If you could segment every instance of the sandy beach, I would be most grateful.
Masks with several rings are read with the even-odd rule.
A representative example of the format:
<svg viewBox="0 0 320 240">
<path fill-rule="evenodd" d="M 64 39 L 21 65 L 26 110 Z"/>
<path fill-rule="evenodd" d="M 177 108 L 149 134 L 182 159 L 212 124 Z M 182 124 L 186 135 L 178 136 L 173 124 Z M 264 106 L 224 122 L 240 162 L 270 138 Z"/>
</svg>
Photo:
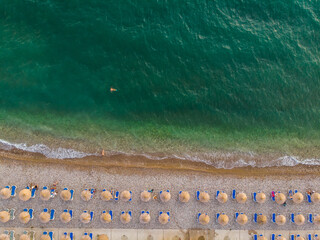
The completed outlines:
<svg viewBox="0 0 320 240">
<path fill-rule="evenodd" d="M 310 204 L 305 201 L 297 206 L 288 200 L 286 207 L 277 205 L 269 199 L 270 191 L 279 191 L 287 193 L 289 189 L 297 189 L 303 193 L 308 189 L 320 191 L 320 178 L 316 169 L 302 167 L 271 169 L 245 169 L 223 170 L 214 169 L 192 170 L 182 165 L 180 169 L 166 165 L 162 168 L 140 163 L 135 166 L 131 161 L 125 161 L 102 163 L 101 159 L 84 163 L 73 160 L 63 160 L 59 161 L 48 159 L 40 161 L 41 157 L 17 152 L 2 152 L 0 175 L 1 188 L 7 185 L 16 185 L 19 191 L 31 183 L 38 184 L 40 188 L 51 185 L 55 182 L 59 182 L 58 191 L 65 187 L 75 190 L 74 200 L 70 202 L 64 202 L 57 196 L 47 202 L 40 200 L 38 190 L 35 198 L 25 202 L 20 201 L 17 197 L 7 200 L 0 201 L 0 208 L 15 208 L 18 215 L 24 208 L 33 208 L 35 212 L 35 218 L 22 227 L 52 227 L 58 228 L 65 227 L 97 228 L 168 229 L 188 229 L 193 228 L 208 229 L 263 229 L 267 230 L 294 229 L 303 230 L 320 228 L 307 222 L 301 226 L 297 226 L 289 221 L 289 213 L 303 213 L 306 218 L 309 213 L 318 214 L 318 205 Z M 102 202 L 98 194 L 105 188 L 119 191 L 128 190 L 133 191 L 133 199 L 130 203 L 121 201 Z M 145 203 L 140 200 L 140 191 L 154 189 L 155 193 L 169 189 L 173 197 L 168 203 L 163 203 L 158 200 Z M 56 209 L 56 219 L 46 224 L 39 222 L 39 215 L 44 208 Z M 251 196 L 252 192 L 261 190 L 267 194 L 267 202 L 261 205 L 253 202 Z M 249 200 L 244 204 L 240 204 L 230 198 L 233 189 L 247 194 Z M 281 213 L 287 217 L 287 223 L 283 226 L 278 226 L 270 221 L 271 213 Z M 99 217 L 103 210 L 114 210 L 114 219 L 111 224 L 102 224 Z M 80 199 L 80 192 L 86 188 L 95 188 L 97 192 L 92 200 L 85 202 Z M 72 209 L 74 213 L 72 221 L 66 225 L 59 220 L 59 215 L 65 209 Z M 94 211 L 94 220 L 87 224 L 80 223 L 79 215 L 85 210 Z M 207 191 L 211 197 L 210 203 L 201 203 L 195 199 L 196 190 Z M 245 226 L 238 225 L 234 219 L 234 212 L 242 212 L 248 215 L 249 221 Z M 229 225 L 223 227 L 216 222 L 216 213 L 226 212 L 230 219 Z M 170 211 L 171 221 L 165 225 L 160 225 L 157 219 L 159 211 Z M 254 213 L 264 213 L 268 218 L 268 223 L 262 226 L 258 225 L 252 221 Z M 198 212 L 208 214 L 211 219 L 209 224 L 205 226 L 200 225 L 195 219 Z M 225 191 L 229 196 L 228 203 L 221 204 L 214 198 L 217 190 Z M 120 223 L 120 212 L 129 210 L 133 213 L 131 222 L 127 224 Z M 150 210 L 151 222 L 143 225 L 139 221 L 139 217 L 142 210 Z M 178 193 L 182 190 L 189 191 L 191 198 L 188 203 L 182 203 L 178 201 Z M 17 219 L 4 224 L 8 227 L 21 227 L 21 223 Z M 122 166 L 126 163 L 126 167 Z"/>
</svg>

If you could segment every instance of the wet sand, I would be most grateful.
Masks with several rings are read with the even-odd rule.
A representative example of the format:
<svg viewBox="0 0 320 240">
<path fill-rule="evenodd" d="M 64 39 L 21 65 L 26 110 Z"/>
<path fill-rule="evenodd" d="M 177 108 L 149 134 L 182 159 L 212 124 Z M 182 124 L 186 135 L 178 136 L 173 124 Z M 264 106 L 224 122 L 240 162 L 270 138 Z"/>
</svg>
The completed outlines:
<svg viewBox="0 0 320 240">
<path fill-rule="evenodd" d="M 320 166 L 315 166 L 299 165 L 291 167 L 267 167 L 263 168 L 245 167 L 229 169 L 219 169 L 203 163 L 177 159 L 151 160 L 142 156 L 126 156 L 122 155 L 102 156 L 92 156 L 79 159 L 50 159 L 38 153 L 31 153 L 15 149 L 10 151 L 0 150 L 0 158 L 3 163 L 7 161 L 11 162 L 13 161 L 22 164 L 36 164 L 63 165 L 67 166 L 87 169 L 90 168 L 103 169 L 107 171 L 111 169 L 116 170 L 118 173 L 129 174 L 131 170 L 137 171 L 141 171 L 145 169 L 159 171 L 164 171 L 169 174 L 177 171 L 181 172 L 182 171 L 214 175 L 227 175 L 241 177 L 245 177 L 249 176 L 254 177 L 262 177 L 291 178 L 309 176 L 319 176 Z"/>
</svg>

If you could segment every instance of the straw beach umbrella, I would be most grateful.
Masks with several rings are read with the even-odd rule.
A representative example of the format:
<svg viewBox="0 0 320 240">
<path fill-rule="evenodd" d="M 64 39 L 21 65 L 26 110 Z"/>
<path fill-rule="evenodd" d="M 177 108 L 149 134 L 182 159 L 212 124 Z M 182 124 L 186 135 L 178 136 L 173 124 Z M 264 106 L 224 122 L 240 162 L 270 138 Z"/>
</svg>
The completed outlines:
<svg viewBox="0 0 320 240">
<path fill-rule="evenodd" d="M 82 223 L 89 223 L 91 221 L 91 217 L 89 213 L 88 212 L 84 212 L 80 215 L 80 219 Z"/>
<path fill-rule="evenodd" d="M 267 238 L 263 236 L 260 236 L 256 239 L 259 240 L 267 240 Z"/>
<path fill-rule="evenodd" d="M 286 238 L 282 236 L 278 236 L 277 239 L 278 240 L 286 240 Z"/>
<path fill-rule="evenodd" d="M 304 240 L 306 239 L 300 236 L 295 238 L 297 239 L 295 240 Z"/>
<path fill-rule="evenodd" d="M 20 235 L 19 240 L 30 240 L 30 239 L 29 235 L 25 234 L 21 234 L 23 235 Z"/>
<path fill-rule="evenodd" d="M 63 234 L 60 238 L 60 240 L 71 240 L 71 239 L 67 234 Z M 49 239 L 45 239 L 46 240 L 50 240 L 50 239 L 51 238 L 47 235 L 42 235 L 44 236 L 48 236 L 49 238 Z M 41 238 L 41 240 L 42 240 L 42 239 Z"/>
<path fill-rule="evenodd" d="M 81 193 L 81 199 L 84 201 L 89 201 L 92 197 L 92 195 L 90 191 L 88 190 L 83 190 Z"/>
<path fill-rule="evenodd" d="M 47 234 L 43 234 L 40 238 L 40 240 L 51 240 L 50 236 Z M 70 238 L 68 239 L 70 240 Z M 61 239 L 61 238 L 60 237 L 60 239 Z"/>
<path fill-rule="evenodd" d="M 63 212 L 62 214 L 61 212 L 60 219 L 63 223 L 67 223 L 71 221 L 71 216 L 69 212 Z"/>
<path fill-rule="evenodd" d="M 258 215 L 257 219 L 257 223 L 260 225 L 263 225 L 267 223 L 267 219 L 266 215 Z"/>
<path fill-rule="evenodd" d="M 97 238 L 99 239 L 97 240 L 109 240 L 108 236 L 105 234 L 101 234 L 100 235 L 99 234 Z"/>
<path fill-rule="evenodd" d="M 320 201 L 320 194 L 316 192 L 312 194 L 311 197 L 311 201 L 314 203 L 319 203 Z"/>
<path fill-rule="evenodd" d="M 1 211 L 0 214 L 0 222 L 5 223 L 9 221 L 10 220 L 10 216 L 9 212 L 5 211 Z"/>
<path fill-rule="evenodd" d="M 240 214 L 237 218 L 236 220 L 238 224 L 243 225 L 245 225 L 248 221 L 248 217 L 244 214 Z"/>
<path fill-rule="evenodd" d="M 41 212 L 39 216 L 40 221 L 43 223 L 48 223 L 50 220 L 50 214 L 47 212 Z"/>
<path fill-rule="evenodd" d="M 226 193 L 222 192 L 221 191 L 218 195 L 217 200 L 221 203 L 226 203 L 228 200 L 228 195 Z"/>
<path fill-rule="evenodd" d="M 244 204 L 247 200 L 247 195 L 245 193 L 241 192 L 242 193 L 238 193 L 236 196 L 236 201 L 239 203 Z"/>
<path fill-rule="evenodd" d="M 151 214 L 149 214 L 145 212 L 146 213 L 142 213 L 140 216 L 140 222 L 144 224 L 149 223 L 151 218 L 150 215 Z"/>
<path fill-rule="evenodd" d="M 260 236 L 256 239 L 259 240 L 267 240 L 267 238 L 263 236 Z"/>
<path fill-rule="evenodd" d="M 68 190 L 63 190 L 62 192 L 61 190 L 60 196 L 62 200 L 67 201 L 71 200 L 71 192 Z"/>
<path fill-rule="evenodd" d="M 24 211 L 19 214 L 19 218 L 20 222 L 25 224 L 29 222 L 30 220 L 30 216 L 29 212 Z"/>
<path fill-rule="evenodd" d="M 293 202 L 296 204 L 301 204 L 299 203 L 303 202 L 304 198 L 303 194 L 299 192 L 298 192 L 294 194 L 292 198 Z"/>
<path fill-rule="evenodd" d="M 9 235 L 7 234 L 0 234 L 0 240 L 10 240 Z"/>
<path fill-rule="evenodd" d="M 126 202 L 127 202 L 131 199 L 131 195 L 130 191 L 126 190 L 124 191 L 122 191 L 120 195 L 120 199 Z"/>
<path fill-rule="evenodd" d="M 64 234 L 60 237 L 60 240 L 71 240 L 71 239 L 68 235 Z M 48 235 L 44 235 L 42 236 L 47 236 L 50 237 Z M 50 239 L 51 238 L 47 239 L 50 240 Z M 46 238 L 45 240 L 47 240 Z"/>
<path fill-rule="evenodd" d="M 24 189 L 20 191 L 19 194 L 19 199 L 23 201 L 28 201 L 31 197 L 31 191 L 28 189 Z"/>
<path fill-rule="evenodd" d="M 276 203 L 280 205 L 284 203 L 286 200 L 286 196 L 282 193 L 276 193 L 275 195 L 275 199 Z"/>
<path fill-rule="evenodd" d="M 110 201 L 113 197 L 110 191 L 106 190 L 104 191 L 102 191 L 101 194 L 101 199 L 104 201 Z"/>
<path fill-rule="evenodd" d="M 110 213 L 106 212 L 104 213 L 102 213 L 100 217 L 100 220 L 104 223 L 110 223 L 112 220 Z"/>
<path fill-rule="evenodd" d="M 145 190 L 146 191 L 141 192 L 141 193 L 140 197 L 141 201 L 146 202 L 150 201 L 151 197 L 151 193 L 150 192 Z"/>
<path fill-rule="evenodd" d="M 223 226 L 227 225 L 229 221 L 229 217 L 225 214 L 221 214 L 218 218 L 218 223 Z"/>
<path fill-rule="evenodd" d="M 320 215 L 316 215 L 314 218 L 313 222 L 315 223 L 313 224 L 320 225 Z"/>
<path fill-rule="evenodd" d="M 265 202 L 266 201 L 266 197 L 265 193 L 261 192 L 259 192 L 258 194 L 257 192 L 256 201 L 261 204 Z"/>
<path fill-rule="evenodd" d="M 10 198 L 11 194 L 11 193 L 9 188 L 2 188 L 0 191 L 0 195 L 1 199 L 5 199 L 3 200 Z"/>
<path fill-rule="evenodd" d="M 171 199 L 171 195 L 170 192 L 164 191 L 160 194 L 160 198 L 162 202 L 167 202 Z"/>
<path fill-rule="evenodd" d="M 210 201 L 210 195 L 206 192 L 201 192 L 199 195 L 199 201 L 203 203 L 206 203 Z"/>
<path fill-rule="evenodd" d="M 120 220 L 123 224 L 126 224 L 130 222 L 131 221 L 131 217 L 129 213 L 123 213 L 122 215 L 121 213 Z"/>
<path fill-rule="evenodd" d="M 284 225 L 286 222 L 286 217 L 283 215 L 277 215 L 275 219 L 277 225 Z"/>
<path fill-rule="evenodd" d="M 169 221 L 169 215 L 166 213 L 162 213 L 159 217 L 158 219 L 161 224 L 167 224 Z"/>
<path fill-rule="evenodd" d="M 82 235 L 80 239 L 81 240 L 91 240 L 90 236 L 88 235 Z"/>
<path fill-rule="evenodd" d="M 50 191 L 47 189 L 43 189 L 42 191 L 41 189 L 40 195 L 40 199 L 44 201 L 48 201 L 50 199 L 51 195 Z"/>
<path fill-rule="evenodd" d="M 189 202 L 190 198 L 190 196 L 189 192 L 185 191 L 183 191 L 179 194 L 179 198 L 180 202 L 186 203 Z"/>
<path fill-rule="evenodd" d="M 199 216 L 199 223 L 203 225 L 207 225 L 210 221 L 210 218 L 207 214 L 203 213 Z"/>
<path fill-rule="evenodd" d="M 305 221 L 305 217 L 301 214 L 296 215 L 294 217 L 294 221 L 296 225 L 303 225 Z"/>
</svg>

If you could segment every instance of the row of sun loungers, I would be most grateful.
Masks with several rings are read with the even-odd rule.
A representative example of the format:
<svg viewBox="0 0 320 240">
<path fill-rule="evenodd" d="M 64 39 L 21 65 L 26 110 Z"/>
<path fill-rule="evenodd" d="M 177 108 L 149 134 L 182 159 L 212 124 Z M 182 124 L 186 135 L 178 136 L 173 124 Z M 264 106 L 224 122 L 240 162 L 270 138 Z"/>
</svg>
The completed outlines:
<svg viewBox="0 0 320 240">
<path fill-rule="evenodd" d="M 288 200 L 292 200 L 292 202 L 297 204 L 302 203 L 305 199 L 310 203 L 320 203 L 320 194 L 318 193 L 309 191 L 305 193 L 306 199 L 303 194 L 297 190 L 289 190 L 287 196 L 279 191 L 272 191 L 270 195 L 271 200 L 280 205 L 285 205 Z M 103 189 L 100 193 L 100 196 L 103 201 L 108 201 L 112 200 L 117 201 L 122 200 L 127 202 L 131 202 L 133 198 L 133 192 L 127 190 L 120 192 L 119 191 Z M 169 190 L 162 190 L 157 193 L 152 190 L 146 190 L 140 193 L 140 199 L 145 202 L 149 201 L 152 199 L 156 200 L 159 199 L 163 202 L 168 202 L 171 198 L 171 194 Z M 35 198 L 37 189 L 35 186 L 31 188 L 28 186 L 19 192 L 19 199 L 23 201 L 27 201 L 33 198 Z M 43 201 L 47 201 L 51 198 L 55 197 L 57 193 L 57 189 L 44 186 L 40 192 L 40 197 Z M 0 190 L 0 197 L 5 200 L 15 196 L 16 194 L 16 186 L 7 186 Z M 244 192 L 238 192 L 234 189 L 231 194 L 231 199 L 242 204 L 247 202 L 247 194 Z M 60 194 L 60 198 L 65 201 L 72 201 L 74 197 L 75 192 L 73 189 L 63 188 Z M 263 204 L 267 199 L 266 194 L 260 191 L 251 193 L 253 202 Z M 206 191 L 197 191 L 195 196 L 198 201 L 204 203 L 209 202 L 211 198 L 209 193 Z M 96 190 L 92 188 L 93 189 L 85 189 L 81 192 L 80 196 L 82 200 L 87 201 L 91 200 L 96 192 Z M 228 200 L 228 195 L 225 191 L 216 191 L 215 198 L 219 203 L 226 203 Z M 190 193 L 186 191 L 180 191 L 178 197 L 181 202 L 188 202 L 190 199 Z"/>
<path fill-rule="evenodd" d="M 42 223 L 47 223 L 55 219 L 55 210 L 46 208 L 40 213 L 39 218 Z M 31 208 L 25 208 L 19 215 L 19 219 L 21 223 L 27 223 L 34 218 L 34 210 Z M 15 219 L 15 209 L 7 209 L 0 212 L 0 222 L 5 223 L 11 220 Z M 296 213 L 298 214 L 293 213 L 289 215 L 290 222 L 296 225 L 303 225 L 306 221 L 306 217 L 302 214 Z M 283 215 L 278 213 L 272 213 L 270 217 L 270 221 L 278 225 L 283 225 L 287 222 L 287 218 Z M 266 224 L 268 220 L 267 216 L 261 213 L 255 213 L 252 218 L 253 222 L 261 225 Z M 73 211 L 69 209 L 65 209 L 60 215 L 60 220 L 65 223 L 67 223 L 71 221 L 73 217 Z M 88 223 L 93 221 L 94 216 L 94 212 L 86 210 L 80 215 L 80 220 L 84 223 Z M 113 220 L 114 214 L 112 210 L 106 211 L 102 211 L 102 212 L 100 217 L 101 221 L 108 223 Z M 235 221 L 241 225 L 245 225 L 248 221 L 248 216 L 243 213 L 236 212 L 234 217 Z M 205 213 L 197 213 L 197 221 L 203 225 L 207 225 L 210 221 L 210 216 Z M 320 225 L 320 214 L 311 214 L 311 213 L 307 215 L 307 222 L 313 224 Z M 229 221 L 229 217 L 224 213 L 217 213 L 216 218 L 217 222 L 222 225 L 227 225 Z M 144 220 L 141 222 L 149 222 L 151 217 L 150 216 L 150 212 L 146 210 L 142 210 L 140 215 Z M 127 219 L 126 221 L 131 220 L 132 216 L 132 211 L 122 211 L 120 214 L 120 218 L 125 215 Z M 159 216 L 163 215 L 163 214 L 167 215 L 168 221 L 170 221 L 170 211 L 160 211 Z"/>
<path fill-rule="evenodd" d="M 301 234 L 290 234 L 289 236 L 289 240 L 319 240 L 320 238 L 318 234 L 306 234 L 306 236 L 302 236 Z M 15 231 L 13 230 L 5 230 L 1 235 L 0 233 L 0 238 L 6 240 L 15 240 Z M 19 240 L 33 240 L 35 239 L 35 235 L 34 231 L 24 231 L 20 236 Z M 54 240 L 54 232 L 50 231 L 43 231 L 40 240 Z M 74 232 L 64 232 L 60 238 L 60 240 L 74 240 L 75 236 Z M 93 234 L 92 232 L 84 232 L 81 237 L 80 240 L 89 240 L 96 239 Z M 271 240 L 286 240 L 286 238 L 281 234 L 271 234 L 270 239 Z M 253 234 L 252 237 L 253 240 L 269 240 L 262 234 Z M 108 239 L 107 235 L 103 234 L 99 234 L 97 238 L 97 240 L 106 240 Z"/>
</svg>

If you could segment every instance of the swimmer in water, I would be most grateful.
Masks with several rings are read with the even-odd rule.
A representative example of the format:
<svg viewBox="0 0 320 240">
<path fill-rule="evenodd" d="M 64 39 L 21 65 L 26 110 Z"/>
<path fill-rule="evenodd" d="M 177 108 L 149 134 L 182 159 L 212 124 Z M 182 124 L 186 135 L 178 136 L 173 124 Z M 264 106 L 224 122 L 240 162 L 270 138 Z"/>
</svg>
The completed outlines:
<svg viewBox="0 0 320 240">
<path fill-rule="evenodd" d="M 116 92 L 117 90 L 118 89 L 110 88 L 110 92 Z"/>
</svg>

